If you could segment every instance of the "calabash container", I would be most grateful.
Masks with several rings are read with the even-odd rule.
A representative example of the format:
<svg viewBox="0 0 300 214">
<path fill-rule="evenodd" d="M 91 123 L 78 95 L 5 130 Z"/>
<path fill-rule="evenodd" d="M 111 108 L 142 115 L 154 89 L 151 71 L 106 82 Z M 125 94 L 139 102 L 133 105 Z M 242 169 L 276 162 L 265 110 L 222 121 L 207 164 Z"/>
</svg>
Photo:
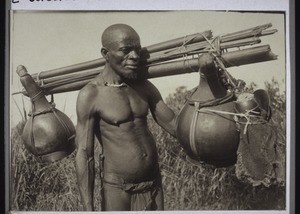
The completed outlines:
<svg viewBox="0 0 300 214">
<path fill-rule="evenodd" d="M 24 144 L 27 150 L 38 158 L 42 162 L 52 162 L 60 160 L 73 152 L 75 148 L 75 129 L 71 120 L 63 113 L 57 109 L 50 103 L 49 103 L 44 94 L 42 89 L 37 85 L 32 77 L 28 73 L 25 67 L 20 65 L 17 69 L 17 72 L 20 77 L 20 80 L 32 102 L 32 110 L 26 123 L 23 131 L 22 138 L 24 140 Z"/>
<path fill-rule="evenodd" d="M 216 68 L 211 68 L 206 71 L 201 70 L 200 80 L 199 84 L 190 95 L 181 110 L 177 118 L 177 125 L 176 132 L 178 140 L 187 154 L 189 158 L 200 163 L 205 163 L 213 165 L 217 167 L 226 167 L 235 164 L 237 159 L 237 151 L 240 139 L 240 133 L 233 113 L 235 112 L 234 105 L 235 96 L 227 91 L 227 89 L 220 80 L 220 77 Z"/>
</svg>

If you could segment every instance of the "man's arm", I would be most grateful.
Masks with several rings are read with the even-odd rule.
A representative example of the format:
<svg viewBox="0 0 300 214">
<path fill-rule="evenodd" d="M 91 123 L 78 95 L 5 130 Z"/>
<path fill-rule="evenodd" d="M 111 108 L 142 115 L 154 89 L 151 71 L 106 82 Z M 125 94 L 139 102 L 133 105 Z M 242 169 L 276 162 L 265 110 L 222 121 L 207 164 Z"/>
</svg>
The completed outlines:
<svg viewBox="0 0 300 214">
<path fill-rule="evenodd" d="M 82 202 L 85 211 L 93 211 L 94 207 L 93 203 L 94 199 L 93 195 L 94 187 L 95 174 L 94 163 L 94 124 L 95 120 L 94 115 L 92 101 L 95 97 L 96 91 L 93 89 L 94 85 L 88 85 L 80 91 L 78 96 L 76 110 L 77 108 L 77 116 L 76 139 L 77 150 L 76 159 L 76 167 L 77 181 Z"/>
<path fill-rule="evenodd" d="M 177 115 L 175 115 L 173 111 L 166 105 L 162 98 L 160 93 L 156 87 L 151 83 L 148 81 L 146 81 L 146 87 L 149 94 L 149 99 L 150 109 L 154 119 L 161 126 L 169 133 L 173 136 L 176 137 L 176 123 Z M 202 54 L 199 59 L 199 67 L 201 71 L 207 75 L 209 75 L 209 71 L 212 69 L 216 69 L 214 61 L 214 57 L 210 54 L 208 53 L 206 54 Z"/>
<path fill-rule="evenodd" d="M 166 105 L 162 98 L 160 93 L 156 87 L 151 83 L 147 80 L 147 87 L 146 87 L 149 94 L 149 105 L 151 113 L 155 121 L 163 128 L 169 133 L 173 136 L 176 137 L 176 116 L 172 110 Z"/>
</svg>

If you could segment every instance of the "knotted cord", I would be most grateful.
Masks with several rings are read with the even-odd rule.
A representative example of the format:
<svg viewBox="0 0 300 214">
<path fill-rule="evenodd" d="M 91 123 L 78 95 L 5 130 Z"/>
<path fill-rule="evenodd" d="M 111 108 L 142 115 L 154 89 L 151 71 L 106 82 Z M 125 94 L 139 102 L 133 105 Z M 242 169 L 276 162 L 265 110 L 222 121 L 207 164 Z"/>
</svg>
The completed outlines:
<svg viewBox="0 0 300 214">
<path fill-rule="evenodd" d="M 245 127 L 243 133 L 245 134 L 247 133 L 247 129 L 249 125 L 260 124 L 266 123 L 267 121 L 261 117 L 257 111 L 254 111 L 255 108 L 245 111 L 245 113 L 236 113 L 224 111 L 219 110 L 207 109 L 202 109 L 196 110 L 203 113 L 208 112 L 216 113 L 217 114 L 232 115 L 234 116 L 235 122 L 241 124 L 245 124 Z M 246 119 L 246 122 L 243 122 L 238 119 L 238 118 L 242 118 Z M 256 119 L 255 121 L 252 119 Z M 252 115 L 255 114 L 257 115 Z"/>
<path fill-rule="evenodd" d="M 192 96 L 196 91 L 199 87 L 194 88 L 192 92 L 186 96 L 186 102 L 190 105 L 194 105 L 194 109 L 191 121 L 189 135 L 189 139 L 190 147 L 193 153 L 200 159 L 198 150 L 196 142 L 196 130 L 199 114 L 200 113 L 207 113 L 209 112 L 217 114 L 229 115 L 233 115 L 233 119 L 239 132 L 241 123 L 245 125 L 244 128 L 243 133 L 246 134 L 249 125 L 262 124 L 267 122 L 261 115 L 260 117 L 260 112 L 254 111 L 258 106 L 252 109 L 248 110 L 243 113 L 230 112 L 226 111 L 216 110 L 204 108 L 202 107 L 210 107 L 219 105 L 236 100 L 235 92 L 238 86 L 237 86 L 228 72 L 223 62 L 223 59 L 221 55 L 222 51 L 220 48 L 220 37 L 217 37 L 210 41 L 203 35 L 202 35 L 205 39 L 210 46 L 201 51 L 206 52 L 211 54 L 214 58 L 214 63 L 218 70 L 223 76 L 226 80 L 227 85 L 223 82 L 221 82 L 231 89 L 224 97 L 209 100 L 201 101 L 193 99 L 192 100 Z M 185 62 L 186 61 L 187 55 L 186 52 L 183 56 Z M 183 46 L 179 48 L 182 50 Z M 200 81 L 199 86 L 201 83 L 201 76 Z M 200 71 L 199 73 L 203 75 Z"/>
<path fill-rule="evenodd" d="M 31 130 L 30 134 L 31 142 L 32 149 L 34 150 L 34 154 L 38 157 L 37 158 L 43 159 L 43 156 L 45 156 L 45 154 L 40 154 L 37 151 L 35 144 L 34 134 L 33 132 L 34 126 L 33 128 L 34 122 L 34 118 L 37 116 L 48 113 L 53 113 L 56 119 L 62 127 L 64 129 L 67 141 L 69 141 L 75 138 L 75 134 L 71 135 L 72 134 L 70 129 L 63 119 L 57 114 L 57 111 L 55 107 L 54 98 L 53 94 L 51 94 L 51 100 L 50 105 L 52 106 L 41 111 L 36 112 L 34 103 L 39 99 L 44 96 L 45 96 L 42 90 L 41 89 L 38 93 L 31 98 L 31 106 L 32 110 L 31 111 L 28 115 L 29 116 L 32 118 L 31 121 Z"/>
<path fill-rule="evenodd" d="M 44 84 L 44 80 L 42 79 L 40 79 L 41 72 L 39 72 L 36 77 L 37 80 L 35 81 L 37 82 L 39 86 L 43 86 Z"/>
</svg>

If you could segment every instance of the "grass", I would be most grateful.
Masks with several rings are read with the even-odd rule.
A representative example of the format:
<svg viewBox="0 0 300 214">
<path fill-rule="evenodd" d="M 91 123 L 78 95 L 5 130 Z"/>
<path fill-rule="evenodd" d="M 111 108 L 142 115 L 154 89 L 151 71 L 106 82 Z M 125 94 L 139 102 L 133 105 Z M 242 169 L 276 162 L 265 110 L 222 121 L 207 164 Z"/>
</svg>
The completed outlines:
<svg viewBox="0 0 300 214">
<path fill-rule="evenodd" d="M 151 131 L 156 139 L 163 182 L 165 206 L 165 210 L 270 210 L 285 209 L 285 181 L 273 184 L 268 187 L 262 185 L 254 186 L 249 182 L 242 181 L 237 178 L 235 166 L 227 168 L 220 168 L 216 169 L 212 167 L 204 165 L 195 165 L 186 160 L 186 155 L 176 140 L 156 125 L 151 116 L 149 116 L 148 123 Z M 34 156 L 27 152 L 22 142 L 21 135 L 24 126 L 24 122 L 20 122 L 16 127 L 12 128 L 11 143 L 11 179 L 10 209 L 22 211 L 81 211 L 82 209 L 76 182 L 75 165 L 75 153 L 59 162 L 51 164 L 42 164 L 37 162 Z M 285 162 L 285 100 L 285 96 L 276 92 L 276 84 L 272 83 L 269 86 L 268 92 L 277 94 L 278 95 L 270 94 L 272 97 L 273 119 L 270 123 L 278 130 L 278 143 L 279 151 L 282 157 L 281 161 L 284 166 Z M 177 113 L 184 100 L 186 89 L 182 87 L 177 89 L 175 93 L 170 95 L 166 100 L 167 104 Z M 95 200 L 96 210 L 100 210 L 99 193 L 99 173 L 98 160 L 96 157 L 96 169 Z M 99 149 L 96 144 L 95 151 L 95 156 L 99 157 Z"/>
</svg>

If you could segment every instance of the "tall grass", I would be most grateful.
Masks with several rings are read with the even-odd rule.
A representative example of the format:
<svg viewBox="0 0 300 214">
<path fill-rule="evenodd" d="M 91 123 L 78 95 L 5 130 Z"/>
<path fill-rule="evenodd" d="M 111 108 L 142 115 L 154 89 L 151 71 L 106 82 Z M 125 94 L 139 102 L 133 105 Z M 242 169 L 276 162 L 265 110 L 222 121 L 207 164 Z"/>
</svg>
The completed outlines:
<svg viewBox="0 0 300 214">
<path fill-rule="evenodd" d="M 176 140 L 157 126 L 152 117 L 148 116 L 148 124 L 150 129 L 156 139 L 158 150 L 164 191 L 165 209 L 170 210 L 236 210 L 285 209 L 285 185 L 284 180 L 280 183 L 265 187 L 264 185 L 254 186 L 250 183 L 246 183 L 238 180 L 235 171 L 235 166 L 216 169 L 212 167 L 204 165 L 195 165 L 187 160 L 184 152 Z M 27 152 L 20 137 L 24 126 L 24 122 L 20 122 L 16 127 L 12 128 L 11 143 L 11 179 L 10 210 L 35 211 L 80 211 L 82 208 L 76 182 L 75 165 L 75 153 L 59 162 L 51 164 L 42 164 L 37 162 L 34 156 Z M 270 83 L 266 83 L 266 87 L 272 98 L 273 118 L 271 124 L 277 128 L 279 135 L 279 151 L 282 156 L 282 164 L 285 165 L 285 98 L 284 94 L 278 94 L 276 81 Z M 167 104 L 177 113 L 184 100 L 185 94 L 187 93 L 186 88 L 180 87 L 166 99 Z M 99 181 L 99 169 L 98 164 L 99 148 L 97 143 L 95 147 L 96 167 L 95 200 L 96 210 L 100 210 Z"/>
</svg>

